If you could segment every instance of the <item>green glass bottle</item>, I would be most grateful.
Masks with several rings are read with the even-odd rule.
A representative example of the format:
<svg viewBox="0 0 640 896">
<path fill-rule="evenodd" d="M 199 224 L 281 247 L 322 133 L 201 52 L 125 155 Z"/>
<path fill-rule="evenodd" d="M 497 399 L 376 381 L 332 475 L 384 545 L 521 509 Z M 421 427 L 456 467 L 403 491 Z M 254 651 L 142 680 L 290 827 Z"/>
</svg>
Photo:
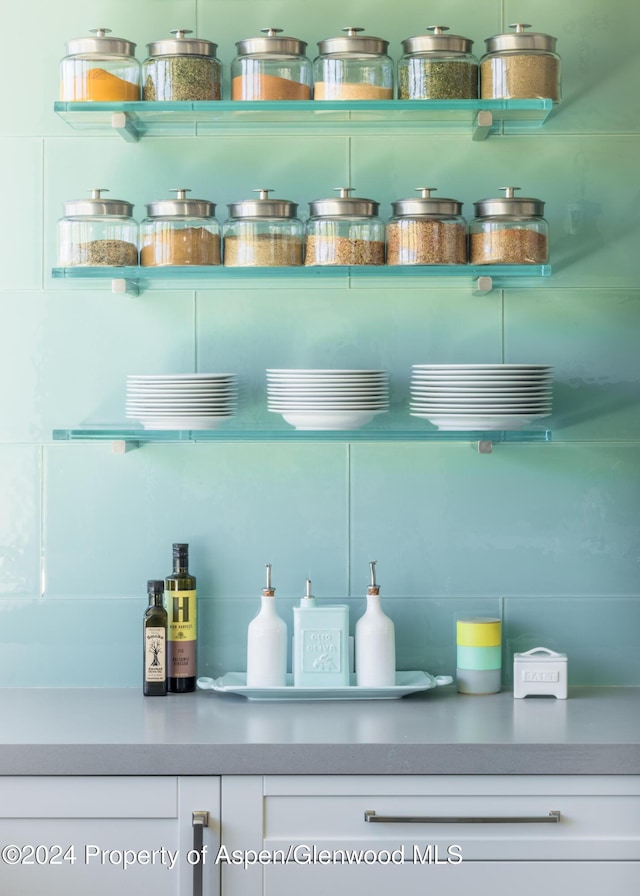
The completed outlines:
<svg viewBox="0 0 640 896">
<path fill-rule="evenodd" d="M 167 613 L 163 605 L 164 587 L 164 580 L 148 580 L 147 587 L 149 605 L 144 615 L 143 628 L 143 691 L 145 696 L 164 696 L 167 692 Z"/>
<path fill-rule="evenodd" d="M 197 623 L 196 578 L 189 573 L 189 544 L 174 543 L 173 548 L 173 573 L 166 577 L 164 584 L 164 603 L 168 616 L 168 690 L 172 693 L 184 693 L 194 691 L 196 683 L 197 643 Z"/>
</svg>

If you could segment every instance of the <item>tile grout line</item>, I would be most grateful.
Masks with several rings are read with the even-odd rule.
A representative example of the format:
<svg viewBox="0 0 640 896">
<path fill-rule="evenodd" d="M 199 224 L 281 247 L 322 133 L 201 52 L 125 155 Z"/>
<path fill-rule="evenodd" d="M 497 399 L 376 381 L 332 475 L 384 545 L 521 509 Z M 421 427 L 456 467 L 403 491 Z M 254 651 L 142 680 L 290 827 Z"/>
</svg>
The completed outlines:
<svg viewBox="0 0 640 896">
<path fill-rule="evenodd" d="M 41 185 L 40 183 L 41 195 L 40 211 L 41 215 L 40 228 L 41 250 L 40 290 L 44 292 L 45 286 L 45 217 L 44 199 L 45 193 L 45 139 L 43 136 L 40 141 L 40 153 L 41 151 L 40 165 Z"/>
<path fill-rule="evenodd" d="M 351 492 L 351 443 L 347 441 L 346 446 L 346 539 L 346 562 L 347 584 L 347 596 L 351 596 L 351 546 L 352 536 L 351 501 L 352 497 Z"/>
<path fill-rule="evenodd" d="M 39 597 L 44 599 L 46 588 L 45 565 L 45 444 L 39 445 L 39 465 L 40 469 L 39 482 L 40 525 L 39 530 L 40 545 L 39 554 L 39 588 L 40 592 Z"/>
</svg>

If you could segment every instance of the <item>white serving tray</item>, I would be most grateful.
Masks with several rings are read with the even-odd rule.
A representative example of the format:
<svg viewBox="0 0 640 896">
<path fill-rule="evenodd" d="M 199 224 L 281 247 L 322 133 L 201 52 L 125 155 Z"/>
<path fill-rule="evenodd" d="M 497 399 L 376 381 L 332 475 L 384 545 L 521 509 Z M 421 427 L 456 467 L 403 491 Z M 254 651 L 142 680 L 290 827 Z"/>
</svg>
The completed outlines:
<svg viewBox="0 0 640 896">
<path fill-rule="evenodd" d="M 287 674 L 287 685 L 283 687 L 273 687 L 259 688 L 246 686 L 246 672 L 230 672 L 216 679 L 203 677 L 197 679 L 197 688 L 204 690 L 212 690 L 218 693 L 229 693 L 241 695 L 250 700 L 292 701 L 315 700 L 364 700 L 397 699 L 416 692 L 429 690 L 436 687 L 451 684 L 453 680 L 452 676 L 434 676 L 421 671 L 397 671 L 396 676 L 396 685 L 378 688 L 358 687 L 355 683 L 355 675 L 351 675 L 353 683 L 349 686 L 324 688 L 318 687 L 294 687 L 292 674 Z"/>
</svg>

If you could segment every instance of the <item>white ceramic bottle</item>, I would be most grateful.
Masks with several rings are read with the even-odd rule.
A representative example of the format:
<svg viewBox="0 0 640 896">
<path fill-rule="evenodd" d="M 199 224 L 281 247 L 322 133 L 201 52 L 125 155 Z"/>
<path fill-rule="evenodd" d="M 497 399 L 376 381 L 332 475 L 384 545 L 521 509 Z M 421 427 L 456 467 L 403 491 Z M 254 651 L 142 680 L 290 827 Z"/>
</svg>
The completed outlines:
<svg viewBox="0 0 640 896">
<path fill-rule="evenodd" d="M 356 623 L 355 636 L 356 678 L 357 686 L 378 688 L 396 686 L 395 638 L 395 631 L 393 621 L 383 612 L 380 601 L 380 589 L 376 583 L 375 572 L 376 561 L 370 562 L 371 581 L 367 591 L 367 605 L 365 613 Z"/>
<path fill-rule="evenodd" d="M 249 624 L 247 643 L 247 687 L 281 687 L 286 685 L 287 650 L 287 630 L 286 623 L 277 613 L 275 605 L 275 590 L 271 583 L 271 564 L 266 564 L 266 587 L 262 590 L 260 611 Z"/>
</svg>

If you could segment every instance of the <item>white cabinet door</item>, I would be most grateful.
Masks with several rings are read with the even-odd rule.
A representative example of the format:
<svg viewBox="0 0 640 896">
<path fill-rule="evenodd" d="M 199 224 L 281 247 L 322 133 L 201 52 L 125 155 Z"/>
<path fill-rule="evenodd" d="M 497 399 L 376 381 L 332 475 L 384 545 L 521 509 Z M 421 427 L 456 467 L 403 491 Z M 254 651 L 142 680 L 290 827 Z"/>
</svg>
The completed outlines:
<svg viewBox="0 0 640 896">
<path fill-rule="evenodd" d="M 431 892 L 441 896 L 468 896 L 469 888 L 505 896 L 515 889 L 519 896 L 539 896 L 540 890 L 563 886 L 587 896 L 610 892 L 618 896 L 637 896 L 640 891 L 640 776 L 240 776 L 222 779 L 222 888 L 224 896 L 348 896 L 366 892 L 368 896 L 411 896 Z M 364 821 L 367 811 L 375 811 L 380 822 Z"/>
<path fill-rule="evenodd" d="M 0 893 L 7 896 L 120 896 L 140 896 L 143 892 L 163 896 L 219 896 L 219 873 L 214 861 L 207 862 L 209 855 L 215 855 L 219 840 L 219 778 L 163 776 L 153 777 L 42 777 L 0 777 Z"/>
<path fill-rule="evenodd" d="M 551 893 L 575 893 L 581 896 L 601 896 L 606 893 L 622 896 L 636 896 L 640 891 L 640 866 L 633 862 L 463 862 L 458 865 L 346 866 L 273 866 L 264 868 L 264 896 L 393 896 L 422 896 L 427 893 L 436 896 L 468 896 L 472 894 L 494 894 L 498 896 L 539 896 Z"/>
</svg>

